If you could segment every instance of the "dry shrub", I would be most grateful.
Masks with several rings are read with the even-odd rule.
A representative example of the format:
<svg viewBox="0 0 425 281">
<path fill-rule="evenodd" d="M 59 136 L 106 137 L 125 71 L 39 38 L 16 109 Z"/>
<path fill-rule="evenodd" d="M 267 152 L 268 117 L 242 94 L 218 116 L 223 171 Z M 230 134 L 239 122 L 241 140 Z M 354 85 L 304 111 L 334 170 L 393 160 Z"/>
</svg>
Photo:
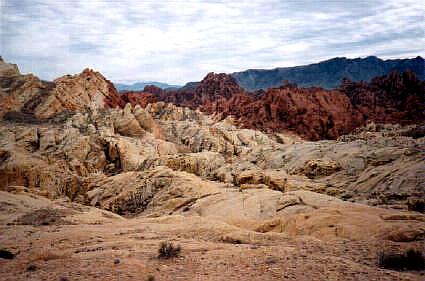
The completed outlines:
<svg viewBox="0 0 425 281">
<path fill-rule="evenodd" d="M 155 277 L 153 275 L 149 275 L 146 279 L 146 281 L 155 281 Z"/>
<path fill-rule="evenodd" d="M 66 258 L 68 255 L 64 253 L 59 253 L 53 252 L 49 250 L 45 249 L 44 249 L 39 252 L 36 252 L 30 256 L 31 263 L 39 261 L 45 261 L 43 262 L 49 261 L 51 260 L 62 259 Z"/>
<path fill-rule="evenodd" d="M 43 208 L 28 213 L 23 215 L 16 220 L 17 224 L 26 225 L 40 226 L 45 225 L 53 225 L 70 224 L 62 218 L 66 216 L 66 212 L 63 210 L 54 209 L 50 208 Z"/>
<path fill-rule="evenodd" d="M 160 246 L 158 250 L 158 258 L 163 259 L 167 259 L 179 256 L 181 249 L 180 245 L 178 245 L 174 246 L 171 242 L 161 242 Z"/>
</svg>

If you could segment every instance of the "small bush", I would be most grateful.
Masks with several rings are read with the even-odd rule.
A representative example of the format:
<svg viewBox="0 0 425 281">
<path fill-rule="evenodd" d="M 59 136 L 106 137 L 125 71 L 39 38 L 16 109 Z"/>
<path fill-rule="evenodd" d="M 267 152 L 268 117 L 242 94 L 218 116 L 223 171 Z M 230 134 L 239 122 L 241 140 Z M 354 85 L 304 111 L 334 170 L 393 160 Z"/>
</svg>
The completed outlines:
<svg viewBox="0 0 425 281">
<path fill-rule="evenodd" d="M 25 214 L 17 219 L 17 224 L 26 225 L 40 226 L 45 225 L 56 225 L 67 224 L 67 222 L 62 219 L 66 214 L 63 210 L 60 210 L 48 208 L 44 208 L 42 209 L 38 209 L 29 213 Z"/>
<path fill-rule="evenodd" d="M 175 246 L 170 242 L 162 242 L 158 250 L 158 258 L 165 259 L 167 259 L 179 256 L 181 249 L 180 245 Z"/>
<path fill-rule="evenodd" d="M 33 264 L 31 264 L 27 266 L 26 271 L 32 272 L 37 270 L 37 266 Z"/>
<path fill-rule="evenodd" d="M 59 254 L 61 253 L 57 253 L 47 250 L 44 249 L 44 250 L 35 253 L 30 256 L 32 262 L 42 261 L 46 262 L 47 261 L 59 259 L 63 259 L 67 258 L 68 255 L 64 254 L 66 253 Z"/>
<path fill-rule="evenodd" d="M 146 279 L 146 281 L 155 281 L 155 277 L 153 275 L 149 275 Z"/>
<path fill-rule="evenodd" d="M 397 270 L 401 271 L 402 270 L 420 270 L 425 269 L 425 259 L 421 251 L 413 249 L 411 249 L 401 253 L 396 253 L 388 252 L 384 250 L 379 255 L 378 262 L 380 267 L 388 269 Z"/>
</svg>

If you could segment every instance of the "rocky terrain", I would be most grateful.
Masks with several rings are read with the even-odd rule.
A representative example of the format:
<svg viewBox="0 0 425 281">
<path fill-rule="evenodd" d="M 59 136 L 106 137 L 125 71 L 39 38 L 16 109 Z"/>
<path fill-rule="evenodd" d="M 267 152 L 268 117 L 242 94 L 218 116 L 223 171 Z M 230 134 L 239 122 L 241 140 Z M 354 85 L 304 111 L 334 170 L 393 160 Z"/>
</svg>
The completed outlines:
<svg viewBox="0 0 425 281">
<path fill-rule="evenodd" d="M 336 139 L 340 136 L 351 132 L 355 129 L 364 126 L 369 122 L 399 124 L 405 125 L 416 124 L 422 124 L 425 119 L 425 82 L 418 79 L 412 71 L 401 72 L 393 72 L 388 75 L 374 78 L 370 83 L 360 82 L 355 82 L 345 79 L 338 90 L 327 90 L 315 87 L 309 88 L 300 88 L 292 84 L 286 84 L 279 87 L 251 93 L 247 92 L 237 84 L 236 80 L 229 75 L 210 73 L 199 83 L 190 88 L 183 88 L 176 91 L 164 91 L 154 86 L 146 87 L 143 92 L 130 92 L 122 95 L 124 100 L 134 105 L 138 104 L 144 107 L 149 103 L 160 101 L 199 110 L 209 114 L 213 114 L 222 119 L 228 116 L 233 116 L 236 125 L 240 127 L 260 130 L 267 132 L 293 133 L 309 140 Z"/>
<path fill-rule="evenodd" d="M 118 95 L 113 85 L 98 72 L 85 69 L 81 74 L 61 77 L 52 82 L 44 82 L 32 75 L 21 75 L 15 65 L 0 62 L 0 90 L 2 119 L 0 125 L 0 248 L 0 265 L 1 280 L 238 280 L 242 278 L 253 280 L 422 280 L 425 273 L 423 267 L 388 267 L 383 258 L 412 249 L 424 252 L 425 228 L 424 201 L 424 134 L 416 118 L 400 124 L 381 124 L 363 120 L 353 123 L 373 88 L 362 84 L 363 91 L 342 95 L 340 91 L 330 91 L 293 88 L 289 85 L 252 96 L 247 94 L 227 75 L 211 74 L 191 92 L 174 92 L 168 96 L 154 88 L 148 89 L 151 93 Z M 242 126 L 243 118 L 261 102 L 270 105 L 270 112 L 257 112 L 277 117 L 288 106 L 289 120 L 298 115 L 296 122 L 308 124 L 313 128 L 331 120 L 335 124 L 317 136 L 329 136 L 328 140 L 313 141 L 312 130 L 293 129 L 294 122 L 260 131 L 252 129 L 261 123 Z M 158 257 L 158 249 L 164 240 L 180 246 L 177 256 L 169 259 Z M 235 104 L 240 104 L 241 115 L 226 114 Z M 414 114 L 406 105 L 393 104 L 397 110 Z M 308 106 L 304 113 L 292 111 L 300 104 Z M 345 91 L 352 93 L 352 86 L 347 80 Z M 406 94 L 408 100 L 418 93 L 414 91 Z M 165 101 L 147 99 L 147 94 Z"/>
</svg>

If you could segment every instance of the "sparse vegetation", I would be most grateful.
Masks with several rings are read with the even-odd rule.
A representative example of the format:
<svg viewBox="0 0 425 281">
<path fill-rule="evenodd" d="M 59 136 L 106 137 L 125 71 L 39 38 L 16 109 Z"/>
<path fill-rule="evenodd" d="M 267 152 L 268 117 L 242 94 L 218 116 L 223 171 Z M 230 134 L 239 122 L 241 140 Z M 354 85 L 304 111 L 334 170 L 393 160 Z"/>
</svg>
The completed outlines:
<svg viewBox="0 0 425 281">
<path fill-rule="evenodd" d="M 62 253 L 63 254 L 59 254 L 48 250 L 43 250 L 41 251 L 36 253 L 31 256 L 31 260 L 32 262 L 43 261 L 45 262 L 51 260 L 62 259 L 66 257 L 66 254 Z"/>
<path fill-rule="evenodd" d="M 31 264 L 27 266 L 26 271 L 33 272 L 31 271 L 36 271 L 37 270 L 37 266 L 33 265 L 35 264 Z"/>
<path fill-rule="evenodd" d="M 390 251 L 384 250 L 380 252 L 378 258 L 378 262 L 379 266 L 383 268 L 401 271 L 404 270 L 421 270 L 425 269 L 425 259 L 423 254 L 421 251 L 414 249 L 410 249 L 406 251 L 399 253 L 395 253 Z"/>
<path fill-rule="evenodd" d="M 155 277 L 153 275 L 149 275 L 146 279 L 146 281 L 155 281 Z"/>
<path fill-rule="evenodd" d="M 181 249 L 180 245 L 174 245 L 170 242 L 161 242 L 160 246 L 158 250 L 158 258 L 163 259 L 167 259 L 179 256 Z"/>
<path fill-rule="evenodd" d="M 66 224 L 67 222 L 62 219 L 65 215 L 65 213 L 63 210 L 59 210 L 48 208 L 42 208 L 44 209 L 39 209 L 32 212 L 26 214 L 18 218 L 17 221 L 18 224 L 27 225 L 39 226 L 46 225 L 53 225 Z"/>
</svg>

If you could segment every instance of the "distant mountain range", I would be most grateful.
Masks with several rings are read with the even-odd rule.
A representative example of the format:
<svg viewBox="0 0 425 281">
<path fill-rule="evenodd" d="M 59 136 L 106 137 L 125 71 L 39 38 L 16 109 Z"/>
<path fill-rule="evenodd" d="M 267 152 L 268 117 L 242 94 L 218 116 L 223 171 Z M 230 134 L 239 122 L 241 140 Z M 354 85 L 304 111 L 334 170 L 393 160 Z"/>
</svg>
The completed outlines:
<svg viewBox="0 0 425 281">
<path fill-rule="evenodd" d="M 425 80 L 425 60 L 420 56 L 410 59 L 393 59 L 383 60 L 375 56 L 369 56 L 365 58 L 357 58 L 351 59 L 343 57 L 337 57 L 317 63 L 301 66 L 277 68 L 273 69 L 251 69 L 230 74 L 237 82 L 241 87 L 248 91 L 255 91 L 261 89 L 265 90 L 271 87 L 277 87 L 282 85 L 285 81 L 296 84 L 300 87 L 321 87 L 327 89 L 331 89 L 339 87 L 343 78 L 347 78 L 354 82 L 363 81 L 369 82 L 372 78 L 388 74 L 395 70 L 402 72 L 409 69 L 416 74 L 419 79 Z M 159 88 L 164 89 L 173 90 L 177 89 L 184 90 L 193 90 L 198 86 L 200 82 L 189 82 L 184 86 L 152 81 L 146 82 L 138 82 L 130 85 L 118 83 L 114 84 L 118 91 L 142 91 L 146 85 L 153 85 Z"/>
<path fill-rule="evenodd" d="M 171 85 L 166 83 L 151 81 L 147 81 L 149 82 L 137 82 L 133 84 L 129 85 L 128 84 L 114 83 L 115 86 L 118 91 L 141 91 L 145 88 L 144 87 L 149 85 L 153 85 L 162 89 L 175 88 L 179 88 L 182 86 L 178 85 Z"/>
<path fill-rule="evenodd" d="M 252 69 L 240 72 L 236 72 L 231 74 L 236 80 L 240 86 L 249 91 L 253 91 L 282 85 L 285 79 L 290 83 L 295 83 L 300 87 L 308 87 L 315 86 L 330 89 L 338 87 L 344 77 L 348 78 L 352 81 L 369 81 L 373 77 L 385 75 L 394 70 L 403 71 L 409 69 L 415 73 L 419 79 L 425 80 L 425 63 L 423 58 L 419 56 L 412 59 L 395 59 L 383 60 L 374 56 L 363 58 L 350 59 L 343 57 L 339 57 L 313 64 L 302 66 L 279 68 L 269 70 L 261 69 Z"/>
</svg>

